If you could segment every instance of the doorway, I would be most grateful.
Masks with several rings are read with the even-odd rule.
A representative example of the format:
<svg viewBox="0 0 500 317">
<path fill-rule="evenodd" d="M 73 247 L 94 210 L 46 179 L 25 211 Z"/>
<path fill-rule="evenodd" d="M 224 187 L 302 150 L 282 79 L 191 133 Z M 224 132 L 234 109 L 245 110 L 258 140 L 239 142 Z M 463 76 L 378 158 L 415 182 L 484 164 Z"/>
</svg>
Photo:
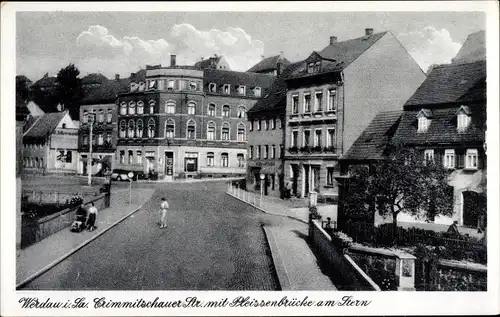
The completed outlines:
<svg viewBox="0 0 500 317">
<path fill-rule="evenodd" d="M 174 157 L 173 152 L 165 152 L 165 172 L 164 170 L 165 175 L 165 179 L 168 181 L 172 181 L 173 179 L 174 159 Z"/>
</svg>

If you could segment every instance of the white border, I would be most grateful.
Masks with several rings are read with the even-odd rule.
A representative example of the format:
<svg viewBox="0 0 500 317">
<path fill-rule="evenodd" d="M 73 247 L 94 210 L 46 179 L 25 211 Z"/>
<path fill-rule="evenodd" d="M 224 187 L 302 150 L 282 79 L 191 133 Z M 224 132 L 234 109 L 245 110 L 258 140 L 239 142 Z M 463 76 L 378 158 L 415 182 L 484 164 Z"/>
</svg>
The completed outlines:
<svg viewBox="0 0 500 317">
<path fill-rule="evenodd" d="M 1 244 L 2 248 L 1 285 L 1 316 L 16 316 L 31 315 L 49 316 L 55 314 L 60 316 L 117 315 L 302 315 L 358 315 L 369 314 L 402 315 L 427 314 L 432 315 L 455 314 L 486 314 L 499 313 L 499 255 L 498 251 L 499 231 L 498 192 L 500 192 L 498 179 L 499 171 L 498 161 L 499 155 L 498 139 L 499 133 L 498 63 L 499 7 L 496 1 L 451 1 L 447 2 L 407 2 L 400 4 L 393 2 L 253 2 L 235 2 L 222 5 L 207 2 L 159 3 L 132 2 L 128 3 L 2 3 L 1 18 L 1 138 L 1 185 Z M 51 292 L 15 291 L 15 216 L 15 196 L 14 192 L 15 166 L 14 154 L 15 142 L 14 126 L 15 96 L 14 92 L 16 68 L 15 57 L 15 11 L 22 11 L 236 11 L 356 11 L 360 8 L 369 11 L 481 11 L 487 12 L 488 105 L 487 114 L 488 132 L 487 137 L 488 163 L 488 222 L 491 229 L 488 233 L 488 292 L 467 293 L 457 292 L 350 292 L 175 292 L 171 291 L 159 292 Z M 138 296 L 153 298 L 157 296 L 164 300 L 182 299 L 189 296 L 213 299 L 242 295 L 271 300 L 286 296 L 290 298 L 307 296 L 316 300 L 324 299 L 335 300 L 349 294 L 358 299 L 371 300 L 372 304 L 366 308 L 348 307 L 323 308 L 313 310 L 305 308 L 262 309 L 252 308 L 201 310 L 197 309 L 145 310 L 93 310 L 21 310 L 17 304 L 19 297 L 32 294 L 61 299 L 72 299 L 83 296 L 90 298 L 97 296 L 106 296 L 116 300 L 134 299 Z"/>
</svg>

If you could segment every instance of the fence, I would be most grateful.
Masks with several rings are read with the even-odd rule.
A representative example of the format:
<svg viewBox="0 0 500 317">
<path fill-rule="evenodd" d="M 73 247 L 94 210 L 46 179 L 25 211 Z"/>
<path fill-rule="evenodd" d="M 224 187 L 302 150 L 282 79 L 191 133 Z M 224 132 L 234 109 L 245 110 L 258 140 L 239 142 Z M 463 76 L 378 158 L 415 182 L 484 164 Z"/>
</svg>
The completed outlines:
<svg viewBox="0 0 500 317">
<path fill-rule="evenodd" d="M 26 217 L 22 216 L 21 235 L 21 248 L 25 248 L 44 239 L 49 236 L 62 230 L 69 227 L 75 218 L 76 213 L 79 207 L 79 206 L 71 208 L 68 208 L 49 216 L 39 219 L 30 219 Z M 109 207 L 110 203 L 110 193 L 108 192 L 88 200 L 84 204 L 87 208 L 92 202 L 99 211 Z"/>
</svg>

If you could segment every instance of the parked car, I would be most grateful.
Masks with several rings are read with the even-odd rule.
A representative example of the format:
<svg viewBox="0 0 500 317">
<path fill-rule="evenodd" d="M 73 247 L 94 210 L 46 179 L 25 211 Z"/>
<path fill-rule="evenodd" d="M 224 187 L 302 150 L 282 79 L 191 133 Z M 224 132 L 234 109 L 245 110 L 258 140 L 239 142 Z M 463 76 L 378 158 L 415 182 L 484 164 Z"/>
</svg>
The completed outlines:
<svg viewBox="0 0 500 317">
<path fill-rule="evenodd" d="M 111 174 L 110 178 L 112 179 L 110 180 L 123 181 L 129 181 L 129 179 L 128 175 L 131 171 L 134 175 L 133 180 L 136 181 L 139 179 L 147 179 L 147 175 L 141 171 L 135 171 L 120 169 L 114 169 Z"/>
</svg>

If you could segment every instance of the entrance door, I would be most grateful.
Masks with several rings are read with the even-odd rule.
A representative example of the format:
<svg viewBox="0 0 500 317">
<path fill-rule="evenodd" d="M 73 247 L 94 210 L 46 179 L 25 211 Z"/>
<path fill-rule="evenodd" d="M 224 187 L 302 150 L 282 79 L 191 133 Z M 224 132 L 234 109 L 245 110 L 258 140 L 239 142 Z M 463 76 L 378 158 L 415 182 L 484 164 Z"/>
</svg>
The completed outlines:
<svg viewBox="0 0 500 317">
<path fill-rule="evenodd" d="M 304 193 L 303 197 L 308 197 L 308 196 L 310 189 L 310 166 L 308 165 L 304 165 Z"/>
<path fill-rule="evenodd" d="M 294 196 L 298 196 L 298 182 L 299 170 L 298 165 L 291 165 L 293 175 L 292 180 L 292 191 Z"/>
<path fill-rule="evenodd" d="M 174 159 L 173 152 L 165 152 L 165 179 L 169 181 L 172 181 L 173 179 Z"/>
</svg>

